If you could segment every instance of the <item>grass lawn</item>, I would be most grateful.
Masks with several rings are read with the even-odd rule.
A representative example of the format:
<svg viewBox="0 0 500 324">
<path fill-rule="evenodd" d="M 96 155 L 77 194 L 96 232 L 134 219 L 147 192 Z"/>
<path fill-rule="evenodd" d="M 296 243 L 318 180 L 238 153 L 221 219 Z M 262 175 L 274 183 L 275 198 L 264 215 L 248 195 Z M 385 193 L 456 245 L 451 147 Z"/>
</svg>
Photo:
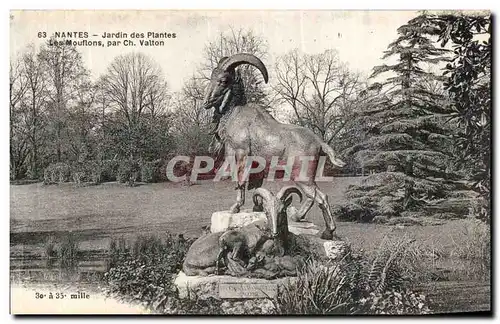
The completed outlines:
<svg viewBox="0 0 500 324">
<path fill-rule="evenodd" d="M 85 241 L 115 235 L 136 235 L 140 233 L 161 233 L 166 231 L 187 236 L 198 236 L 203 225 L 209 225 L 212 212 L 228 209 L 235 200 L 234 182 L 222 182 L 204 181 L 200 184 L 188 187 L 178 183 L 163 183 L 142 185 L 132 188 L 116 183 L 108 183 L 95 186 L 77 187 L 73 184 L 68 184 L 45 186 L 41 184 L 11 185 L 11 245 L 37 243 L 45 240 L 48 233 L 57 236 L 60 232 L 72 231 Z M 410 234 L 423 244 L 434 247 L 438 250 L 451 250 L 466 239 L 464 232 L 464 220 L 458 220 L 435 226 L 413 226 L 401 228 L 390 226 L 342 222 L 338 224 L 337 234 L 357 247 L 369 251 L 377 248 L 380 241 L 387 233 Z M 338 177 L 332 183 L 319 183 L 320 188 L 329 196 L 332 205 L 342 200 L 345 191 L 348 185 L 358 183 L 362 178 Z M 309 220 L 322 227 L 324 223 L 320 209 L 315 205 L 307 216 Z M 284 184 L 279 182 L 266 182 L 265 187 L 275 192 Z M 251 191 L 247 196 L 246 207 L 251 208 Z"/>
</svg>

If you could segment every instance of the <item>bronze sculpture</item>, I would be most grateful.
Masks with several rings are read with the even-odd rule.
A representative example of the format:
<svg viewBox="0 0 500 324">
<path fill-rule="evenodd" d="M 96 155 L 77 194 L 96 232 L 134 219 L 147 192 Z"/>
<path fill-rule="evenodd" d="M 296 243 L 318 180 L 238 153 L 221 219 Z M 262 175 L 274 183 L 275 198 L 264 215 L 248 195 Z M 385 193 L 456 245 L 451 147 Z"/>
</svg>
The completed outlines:
<svg viewBox="0 0 500 324">
<path fill-rule="evenodd" d="M 342 167 L 346 164 L 336 157 L 333 149 L 309 129 L 294 125 L 280 123 L 275 119 L 264 108 L 252 103 L 246 103 L 241 81 L 237 77 L 236 68 L 243 64 L 249 64 L 257 68 L 262 74 L 265 82 L 268 83 L 268 72 L 261 60 L 252 54 L 240 53 L 220 60 L 218 65 L 212 72 L 210 81 L 207 87 L 203 105 L 205 109 L 214 108 L 220 116 L 217 133 L 224 147 L 226 157 L 235 157 L 238 174 L 237 196 L 236 203 L 231 206 L 230 212 L 237 213 L 245 201 L 245 191 L 247 182 L 243 175 L 248 156 L 259 156 L 269 161 L 274 157 L 284 160 L 290 158 L 313 157 L 307 169 L 306 181 L 301 181 L 294 176 L 293 180 L 302 191 L 306 198 L 296 215 L 292 216 L 296 220 L 302 220 L 316 201 L 322 211 L 326 227 L 321 237 L 325 239 L 332 239 L 336 226 L 327 195 L 320 191 L 315 181 L 318 160 L 322 152 L 326 154 L 335 166 Z M 262 182 L 256 184 L 248 183 L 248 189 L 261 186 Z"/>
</svg>

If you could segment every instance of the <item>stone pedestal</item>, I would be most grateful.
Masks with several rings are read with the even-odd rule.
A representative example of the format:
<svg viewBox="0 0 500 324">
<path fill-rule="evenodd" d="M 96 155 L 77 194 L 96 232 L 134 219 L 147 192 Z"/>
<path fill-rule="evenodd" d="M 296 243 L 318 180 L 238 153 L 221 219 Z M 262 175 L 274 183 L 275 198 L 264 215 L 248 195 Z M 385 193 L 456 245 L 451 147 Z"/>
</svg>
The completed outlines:
<svg viewBox="0 0 500 324">
<path fill-rule="evenodd" d="M 320 232 L 320 228 L 316 225 L 310 222 L 298 222 L 288 221 L 288 226 L 289 232 L 293 233 L 297 235 L 305 234 L 310 235 L 315 235 L 319 233 Z"/>
<path fill-rule="evenodd" d="M 334 260 L 340 260 L 349 250 L 349 245 L 343 241 L 328 241 L 320 239 L 318 235 L 320 231 L 320 227 L 310 222 L 305 221 L 296 222 L 288 220 L 288 230 L 299 237 L 300 245 L 309 246 L 321 255 Z M 237 213 L 231 213 L 228 211 L 220 211 L 212 213 L 211 224 L 211 233 L 221 232 L 231 228 L 238 228 L 252 223 L 259 222 L 267 223 L 267 218 L 264 212 L 254 212 L 250 208 Z"/>
<path fill-rule="evenodd" d="M 303 250 L 310 251 L 311 254 L 336 261 L 340 261 L 350 250 L 350 246 L 347 242 L 343 241 L 334 241 L 324 240 L 315 235 L 303 234 L 301 235 L 294 235 L 293 237 L 294 243 L 298 245 Z"/>
<path fill-rule="evenodd" d="M 194 297 L 195 294 L 198 298 L 205 299 L 211 297 L 223 299 L 249 299 L 274 298 L 278 292 L 281 285 L 285 284 L 291 280 L 296 280 L 295 276 L 271 280 L 252 278 L 239 278 L 225 275 L 201 276 L 187 276 L 181 271 L 177 276 L 174 282 L 179 290 L 179 294 L 181 298 Z"/>
<path fill-rule="evenodd" d="M 211 223 L 211 227 L 210 229 L 212 233 L 221 232 L 226 230 L 229 228 L 237 228 L 242 227 L 249 224 L 260 221 L 267 222 L 266 214 L 263 212 L 254 212 L 250 209 L 246 209 L 248 210 L 243 210 L 238 213 L 231 213 L 228 211 L 220 211 L 212 213 Z"/>
<path fill-rule="evenodd" d="M 264 212 L 253 212 L 250 208 L 237 213 L 231 213 L 228 211 L 220 211 L 212 213 L 210 231 L 213 233 L 225 231 L 230 228 L 238 228 L 252 223 L 259 222 L 267 223 L 267 218 Z M 297 235 L 306 234 L 315 235 L 319 233 L 320 229 L 318 226 L 310 222 L 297 222 L 289 221 L 289 231 Z"/>
</svg>

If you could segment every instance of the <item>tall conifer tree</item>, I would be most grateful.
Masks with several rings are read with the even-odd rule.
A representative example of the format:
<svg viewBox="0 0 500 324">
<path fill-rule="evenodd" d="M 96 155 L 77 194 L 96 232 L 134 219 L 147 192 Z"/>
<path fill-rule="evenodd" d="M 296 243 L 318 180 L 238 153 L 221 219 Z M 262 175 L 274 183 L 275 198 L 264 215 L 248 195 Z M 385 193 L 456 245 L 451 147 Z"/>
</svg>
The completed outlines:
<svg viewBox="0 0 500 324">
<path fill-rule="evenodd" d="M 378 215 L 393 217 L 404 213 L 418 211 L 420 206 L 430 199 L 442 198 L 450 188 L 445 181 L 449 164 L 448 147 L 452 142 L 444 121 L 448 113 L 444 96 L 426 87 L 424 81 L 438 81 L 439 77 L 427 71 L 426 67 L 438 64 L 445 59 L 446 50 L 435 46 L 429 35 L 435 31 L 424 13 L 398 28 L 398 37 L 384 53 L 383 59 L 396 62 L 374 67 L 372 78 L 386 77 L 384 81 L 375 83 L 374 87 L 382 88 L 386 101 L 362 112 L 359 117 L 367 135 L 367 140 L 353 147 L 354 156 L 364 168 L 376 172 L 357 186 L 351 186 L 347 193 L 349 204 L 340 207 L 339 212 L 352 219 L 367 221 Z"/>
</svg>

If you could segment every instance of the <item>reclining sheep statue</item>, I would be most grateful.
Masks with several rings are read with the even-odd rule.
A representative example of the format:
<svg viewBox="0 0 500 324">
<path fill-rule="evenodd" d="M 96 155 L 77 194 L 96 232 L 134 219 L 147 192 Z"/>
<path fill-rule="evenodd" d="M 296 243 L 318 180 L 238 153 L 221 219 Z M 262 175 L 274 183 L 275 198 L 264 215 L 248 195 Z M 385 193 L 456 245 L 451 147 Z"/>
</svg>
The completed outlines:
<svg viewBox="0 0 500 324">
<path fill-rule="evenodd" d="M 285 186 L 275 195 L 263 188 L 256 189 L 253 196 L 254 210 L 262 210 L 266 213 L 267 222 L 262 221 L 249 224 L 240 228 L 234 228 L 221 232 L 205 234 L 193 243 L 186 256 L 183 266 L 183 270 L 186 275 L 191 275 L 205 276 L 219 274 L 224 274 L 241 277 L 257 277 L 272 278 L 284 275 L 293 275 L 301 259 L 288 256 L 289 242 L 288 222 L 286 211 L 292 202 L 292 193 L 297 194 L 302 202 L 302 193 L 296 186 Z"/>
</svg>

